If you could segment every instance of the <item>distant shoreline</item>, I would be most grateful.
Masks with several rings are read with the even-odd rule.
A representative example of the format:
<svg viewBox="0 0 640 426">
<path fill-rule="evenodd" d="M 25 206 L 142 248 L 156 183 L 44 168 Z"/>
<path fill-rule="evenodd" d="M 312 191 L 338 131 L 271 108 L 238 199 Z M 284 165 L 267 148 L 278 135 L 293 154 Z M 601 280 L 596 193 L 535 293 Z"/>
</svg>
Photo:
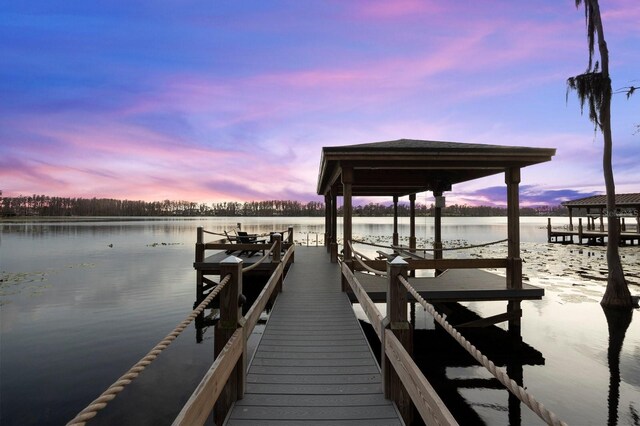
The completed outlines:
<svg viewBox="0 0 640 426">
<path fill-rule="evenodd" d="M 250 219 L 258 217 L 272 217 L 309 218 L 310 216 L 299 215 L 295 216 L 274 215 L 256 216 L 213 216 L 209 215 L 195 216 L 167 216 L 164 215 L 160 216 L 20 216 L 0 217 L 0 223 L 17 223 L 40 222 L 92 222 L 115 221 L 142 221 L 155 220 L 159 221 L 166 220 L 205 220 L 213 218 L 232 218 L 235 220 L 246 219 Z M 522 215 L 519 217 L 568 217 L 561 215 Z M 475 216 L 477 215 L 461 216 L 442 216 L 446 217 L 507 217 L 499 215 Z M 379 216 L 353 216 L 356 217 L 392 217 L 387 215 Z"/>
</svg>

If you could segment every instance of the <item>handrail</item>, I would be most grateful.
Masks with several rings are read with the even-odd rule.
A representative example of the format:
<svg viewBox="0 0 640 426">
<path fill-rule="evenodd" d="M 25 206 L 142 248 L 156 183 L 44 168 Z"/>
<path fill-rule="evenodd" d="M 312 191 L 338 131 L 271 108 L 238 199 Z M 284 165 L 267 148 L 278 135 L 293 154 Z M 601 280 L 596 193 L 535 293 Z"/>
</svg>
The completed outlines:
<svg viewBox="0 0 640 426">
<path fill-rule="evenodd" d="M 96 416 L 97 412 L 101 410 L 107 406 L 108 402 L 112 400 L 148 366 L 156 359 L 158 355 L 172 343 L 179 335 L 205 308 L 219 293 L 231 279 L 231 275 L 226 275 L 220 282 L 198 306 L 192 311 L 190 315 L 177 326 L 162 340 L 141 359 L 97 398 L 75 416 L 66 426 L 76 425 L 80 426 L 85 425 L 88 420 Z"/>
<path fill-rule="evenodd" d="M 285 255 L 272 274 L 262 290 L 249 310 L 243 317 L 244 322 L 243 329 L 244 327 L 245 338 L 249 337 L 258 321 L 261 313 L 265 309 L 266 305 L 284 272 L 284 267 L 295 249 L 295 246 L 291 246 L 287 251 Z"/>
<path fill-rule="evenodd" d="M 276 247 L 278 241 L 274 241 L 274 242 L 268 251 L 264 254 L 262 258 L 261 258 L 256 262 L 249 266 L 243 268 L 242 270 L 243 274 L 244 272 L 248 272 L 260 265 L 262 263 L 266 260 Z"/>
<path fill-rule="evenodd" d="M 225 385 L 231 374 L 236 364 L 243 352 L 243 341 L 244 337 L 241 329 L 237 329 L 233 334 L 211 366 L 172 424 L 173 426 L 180 425 L 187 425 L 189 426 L 197 424 L 201 425 L 205 423 L 209 415 L 210 411 L 202 410 L 201 407 L 206 406 L 213 406 L 224 389 Z"/>
<path fill-rule="evenodd" d="M 361 257 L 365 259 L 366 260 L 371 261 L 371 259 L 370 259 L 361 253 L 355 250 L 352 245 L 351 241 L 348 241 L 349 246 L 352 252 L 352 253 L 356 255 L 354 258 L 364 269 L 370 272 L 380 276 L 386 276 L 386 271 L 377 270 L 365 264 L 360 258 Z"/>
<path fill-rule="evenodd" d="M 456 421 L 433 388 L 410 356 L 403 347 L 391 330 L 387 329 L 388 319 L 383 317 L 358 280 L 346 264 L 342 263 L 341 270 L 367 317 L 380 341 L 384 355 L 392 364 L 402 383 L 407 390 L 418 411 L 427 424 L 446 425 L 458 425 Z"/>
<path fill-rule="evenodd" d="M 445 318 L 436 311 L 434 307 L 423 298 L 420 295 L 402 275 L 398 275 L 398 279 L 420 304 L 425 310 L 429 312 L 440 325 L 471 355 L 507 388 L 514 395 L 549 425 L 560 426 L 566 426 L 566 423 L 558 419 L 554 413 L 547 409 L 522 387 L 520 386 L 503 371 L 497 368 L 493 362 L 484 355 L 452 326 L 447 322 Z"/>
<path fill-rule="evenodd" d="M 295 246 L 291 245 L 286 251 L 283 257 L 278 263 L 265 285 L 246 315 L 239 319 L 238 328 L 231 336 L 179 414 L 174 421 L 173 425 L 182 425 L 203 424 L 207 419 L 212 408 L 216 404 L 235 368 L 245 369 L 241 362 L 240 367 L 236 367 L 246 347 L 246 343 L 273 293 L 282 281 L 285 266 L 292 258 Z M 238 273 L 248 272 L 249 268 L 241 268 Z M 276 240 L 270 251 L 278 244 Z M 278 261 L 274 254 L 274 262 Z M 265 259 L 269 255 L 267 254 L 261 260 Z"/>
<path fill-rule="evenodd" d="M 358 301 L 360 304 L 379 339 L 383 340 L 384 329 L 385 323 L 384 318 L 362 286 L 353 273 L 349 268 L 346 263 L 342 262 L 341 267 L 342 273 L 345 277 Z"/>
</svg>

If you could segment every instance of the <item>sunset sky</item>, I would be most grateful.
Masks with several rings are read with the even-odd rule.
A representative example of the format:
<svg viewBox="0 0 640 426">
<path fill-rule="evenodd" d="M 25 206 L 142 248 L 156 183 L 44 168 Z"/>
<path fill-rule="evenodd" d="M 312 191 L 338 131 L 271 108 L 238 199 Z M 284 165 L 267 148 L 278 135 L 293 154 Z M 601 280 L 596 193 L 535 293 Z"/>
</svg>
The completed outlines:
<svg viewBox="0 0 640 426">
<path fill-rule="evenodd" d="M 557 204 L 564 199 L 603 192 L 602 141 L 572 93 L 566 102 L 566 78 L 585 71 L 588 57 L 583 9 L 576 10 L 574 0 L 504 1 L 387 0 L 367 1 L 150 1 L 40 1 L 4 2 L 0 9 L 0 188 L 6 196 L 40 194 L 59 196 L 208 202 L 280 199 L 321 200 L 315 193 L 321 147 L 392 140 L 401 138 L 558 148 L 554 161 L 522 170 L 522 204 Z M 601 0 L 614 89 L 640 84 L 640 2 L 636 0 Z M 640 93 L 630 98 L 618 93 L 613 104 L 614 167 L 618 192 L 640 192 Z M 454 186 L 447 203 L 492 204 L 504 200 L 503 175 Z"/>
</svg>

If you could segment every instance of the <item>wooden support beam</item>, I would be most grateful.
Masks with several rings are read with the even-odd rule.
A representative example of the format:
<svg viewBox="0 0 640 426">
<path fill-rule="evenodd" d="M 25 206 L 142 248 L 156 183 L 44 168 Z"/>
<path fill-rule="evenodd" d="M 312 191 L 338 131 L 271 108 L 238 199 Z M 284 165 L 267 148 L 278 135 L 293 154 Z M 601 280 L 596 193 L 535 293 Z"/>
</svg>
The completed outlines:
<svg viewBox="0 0 640 426">
<path fill-rule="evenodd" d="M 520 257 L 520 241 L 519 218 L 519 196 L 520 168 L 508 168 L 505 172 L 505 182 L 507 185 L 507 203 L 508 225 L 508 252 L 507 275 L 506 279 L 508 288 L 522 288 L 522 261 Z"/>
<path fill-rule="evenodd" d="M 338 259 L 337 238 L 337 195 L 338 191 L 336 185 L 333 185 L 330 192 L 332 201 L 331 202 L 331 228 L 330 255 L 330 259 L 332 263 L 337 263 Z"/>
<path fill-rule="evenodd" d="M 460 324 L 454 326 L 457 328 L 482 328 L 494 325 L 495 324 L 514 319 L 520 318 L 522 317 L 522 313 L 521 309 L 516 311 L 510 312 L 494 315 L 489 317 L 467 322 Z"/>
<path fill-rule="evenodd" d="M 394 215 L 393 222 L 393 239 L 392 237 L 393 245 L 395 246 L 399 245 L 398 223 L 398 196 L 393 196 Z"/>
<path fill-rule="evenodd" d="M 353 168 L 345 165 L 342 169 L 343 199 L 343 254 L 345 260 L 351 260 L 352 254 L 348 242 L 352 240 L 352 217 L 353 213 L 352 198 Z"/>
<path fill-rule="evenodd" d="M 411 358 L 413 351 L 413 331 L 411 325 L 407 320 L 407 290 L 399 280 L 399 276 L 408 278 L 408 263 L 397 256 L 393 261 L 387 263 L 388 288 L 387 293 L 387 309 L 388 327 Z M 385 396 L 395 402 L 403 419 L 406 424 L 411 424 L 413 417 L 413 407 L 410 396 L 402 383 L 401 377 L 386 354 L 387 341 L 382 345 L 381 358 L 384 362 L 383 377 L 385 392 Z"/>
<path fill-rule="evenodd" d="M 331 224 L 331 197 L 329 192 L 324 195 L 325 205 L 325 223 L 324 242 L 327 252 L 331 251 L 330 250 L 330 246 Z"/>
<path fill-rule="evenodd" d="M 232 256 L 220 262 L 221 278 L 231 274 L 231 279 L 218 295 L 220 304 L 220 321 L 215 325 L 214 346 L 214 354 L 216 358 L 222 353 L 225 346 L 239 327 L 242 316 L 242 310 L 239 303 L 242 292 L 242 259 Z M 217 424 L 222 424 L 233 402 L 243 397 L 246 379 L 246 344 L 243 352 L 221 393 L 214 408 L 214 419 Z"/>
<path fill-rule="evenodd" d="M 281 262 L 282 235 L 278 233 L 272 235 L 275 245 L 275 247 L 272 253 L 272 265 L 274 271 L 277 269 Z M 276 292 L 278 293 L 282 292 L 282 288 L 283 280 L 282 274 L 280 274 L 276 284 Z"/>
<path fill-rule="evenodd" d="M 353 268 L 352 253 L 349 243 L 352 239 L 352 217 L 353 213 L 352 198 L 353 168 L 349 166 L 343 166 L 342 169 L 343 197 L 343 260 L 348 267 Z M 347 291 L 349 287 L 343 275 L 341 281 L 342 291 Z"/>
<path fill-rule="evenodd" d="M 416 215 L 415 205 L 416 203 L 416 194 L 414 193 L 409 195 L 410 207 L 410 229 L 409 246 L 413 251 L 416 247 L 416 221 L 415 223 Z"/>
</svg>

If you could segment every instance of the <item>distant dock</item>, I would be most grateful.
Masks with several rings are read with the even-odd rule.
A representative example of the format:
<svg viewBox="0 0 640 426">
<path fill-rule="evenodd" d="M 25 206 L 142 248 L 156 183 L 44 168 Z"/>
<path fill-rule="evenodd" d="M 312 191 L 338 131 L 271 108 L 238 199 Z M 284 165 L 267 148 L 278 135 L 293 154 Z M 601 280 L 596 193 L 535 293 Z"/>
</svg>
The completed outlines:
<svg viewBox="0 0 640 426">
<path fill-rule="evenodd" d="M 602 222 L 596 228 L 595 218 L 588 218 L 586 227 L 583 226 L 582 220 L 580 217 L 577 228 L 570 224 L 570 225 L 560 228 L 552 228 L 551 218 L 549 217 L 547 227 L 547 237 L 549 243 L 556 243 L 569 244 L 606 245 L 607 239 L 607 227 Z M 640 233 L 639 226 L 627 226 L 623 218 L 621 224 L 620 241 L 620 245 L 640 245 Z"/>
</svg>

